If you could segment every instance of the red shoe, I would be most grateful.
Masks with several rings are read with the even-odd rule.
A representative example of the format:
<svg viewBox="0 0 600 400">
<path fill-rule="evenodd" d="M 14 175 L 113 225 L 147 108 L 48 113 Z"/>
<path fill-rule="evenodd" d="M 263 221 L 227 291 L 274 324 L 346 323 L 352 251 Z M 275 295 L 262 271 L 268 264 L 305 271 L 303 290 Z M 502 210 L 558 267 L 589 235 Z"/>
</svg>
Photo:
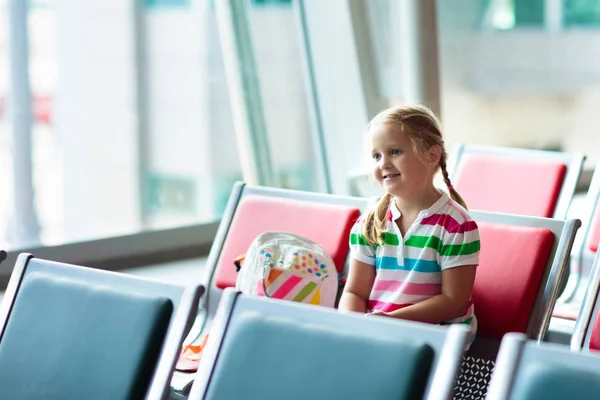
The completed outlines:
<svg viewBox="0 0 600 400">
<path fill-rule="evenodd" d="M 187 345 L 183 348 L 176 365 L 176 369 L 183 372 L 193 372 L 197 371 L 198 366 L 202 356 L 202 352 L 206 344 L 208 337 L 208 333 L 202 337 L 200 342 L 198 345 L 190 344 Z"/>
</svg>

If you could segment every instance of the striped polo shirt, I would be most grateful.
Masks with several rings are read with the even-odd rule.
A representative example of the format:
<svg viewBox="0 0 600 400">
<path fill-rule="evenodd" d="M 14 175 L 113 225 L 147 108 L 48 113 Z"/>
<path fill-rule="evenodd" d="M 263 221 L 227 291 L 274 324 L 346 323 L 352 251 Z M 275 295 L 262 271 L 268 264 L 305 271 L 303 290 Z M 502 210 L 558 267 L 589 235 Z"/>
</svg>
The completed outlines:
<svg viewBox="0 0 600 400">
<path fill-rule="evenodd" d="M 389 205 L 387 227 L 384 237 L 384 244 L 377 246 L 368 245 L 364 236 L 363 224 L 360 218 L 352 228 L 350 239 L 351 257 L 376 267 L 376 276 L 369 298 L 368 309 L 386 312 L 393 311 L 422 301 L 441 293 L 442 271 L 449 268 L 479 264 L 480 241 L 478 227 L 466 210 L 445 193 L 428 209 L 421 211 L 403 238 L 399 228 L 395 222 L 401 215 L 393 198 Z M 477 326 L 473 304 L 471 300 L 463 316 L 441 324 L 462 323 L 470 325 L 471 330 L 475 331 Z"/>
</svg>

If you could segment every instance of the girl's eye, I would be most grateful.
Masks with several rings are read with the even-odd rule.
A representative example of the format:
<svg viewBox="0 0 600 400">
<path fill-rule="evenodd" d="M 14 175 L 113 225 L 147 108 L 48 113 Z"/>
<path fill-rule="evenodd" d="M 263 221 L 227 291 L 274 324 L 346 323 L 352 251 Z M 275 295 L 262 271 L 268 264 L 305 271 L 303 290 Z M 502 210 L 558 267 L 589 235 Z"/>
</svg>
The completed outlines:
<svg viewBox="0 0 600 400">
<path fill-rule="evenodd" d="M 392 155 L 397 155 L 401 154 L 401 150 L 399 149 L 392 149 L 391 152 Z"/>
<path fill-rule="evenodd" d="M 375 160 L 379 160 L 381 156 L 379 155 L 381 154 L 376 153 L 372 155 L 372 158 Z"/>
</svg>

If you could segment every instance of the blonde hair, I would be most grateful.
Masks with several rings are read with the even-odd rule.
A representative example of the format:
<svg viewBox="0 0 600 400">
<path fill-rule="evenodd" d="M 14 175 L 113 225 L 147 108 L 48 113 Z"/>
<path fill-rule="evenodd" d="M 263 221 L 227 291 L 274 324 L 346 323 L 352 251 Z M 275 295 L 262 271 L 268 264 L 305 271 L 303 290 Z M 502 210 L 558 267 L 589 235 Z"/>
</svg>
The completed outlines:
<svg viewBox="0 0 600 400">
<path fill-rule="evenodd" d="M 442 135 L 439 121 L 432 111 L 426 107 L 418 105 L 391 107 L 381 112 L 370 121 L 367 127 L 367 131 L 375 124 L 392 124 L 400 128 L 402 132 L 406 134 L 411 141 L 414 151 L 417 156 L 422 152 L 427 150 L 436 145 L 441 148 L 441 154 L 438 166 L 441 171 L 444 182 L 447 186 L 450 197 L 467 210 L 466 202 L 453 187 L 447 171 L 447 160 L 448 156 Z M 387 226 L 387 214 L 392 195 L 387 192 L 378 202 L 376 207 L 368 212 L 364 221 L 364 233 L 367 243 L 372 246 L 382 245 Z"/>
</svg>

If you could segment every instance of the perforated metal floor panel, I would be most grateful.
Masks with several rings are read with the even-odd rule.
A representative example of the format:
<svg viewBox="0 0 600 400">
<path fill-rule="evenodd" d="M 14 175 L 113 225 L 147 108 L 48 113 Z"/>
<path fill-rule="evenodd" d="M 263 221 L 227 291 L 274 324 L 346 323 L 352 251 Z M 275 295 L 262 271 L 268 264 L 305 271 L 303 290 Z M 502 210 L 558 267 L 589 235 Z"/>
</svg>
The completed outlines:
<svg viewBox="0 0 600 400">
<path fill-rule="evenodd" d="M 494 361 L 476 357 L 467 356 L 463 362 L 454 395 L 454 399 L 484 399 L 487 393 L 487 390 L 494 367 Z"/>
</svg>

